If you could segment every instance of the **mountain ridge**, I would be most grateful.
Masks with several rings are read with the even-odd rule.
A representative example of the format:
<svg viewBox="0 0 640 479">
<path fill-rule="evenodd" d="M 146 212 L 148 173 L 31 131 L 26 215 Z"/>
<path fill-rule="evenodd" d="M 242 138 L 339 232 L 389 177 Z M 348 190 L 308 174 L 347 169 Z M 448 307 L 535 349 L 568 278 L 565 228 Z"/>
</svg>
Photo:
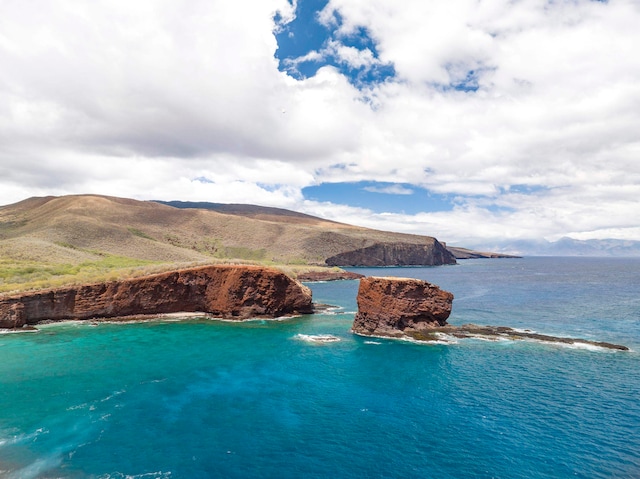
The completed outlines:
<svg viewBox="0 0 640 479">
<path fill-rule="evenodd" d="M 64 263 L 66 270 L 73 271 L 76 266 L 89 264 L 106 271 L 122 263 L 128 268 L 225 262 L 243 262 L 311 267 L 328 267 L 328 258 L 339 257 L 344 259 L 346 265 L 389 265 L 390 257 L 399 264 L 439 265 L 456 263 L 454 256 L 434 237 L 381 231 L 339 223 L 295 212 L 247 205 L 217 206 L 228 211 L 223 212 L 200 208 L 178 208 L 152 201 L 144 201 L 100 195 L 69 195 L 31 198 L 0 208 L 0 264 L 8 266 L 0 276 L 0 282 L 7 282 L 12 268 L 19 272 L 46 267 L 57 272 Z M 362 252 L 374 246 L 380 251 L 379 257 L 363 256 Z M 371 257 L 371 263 L 360 264 L 363 258 Z"/>
<path fill-rule="evenodd" d="M 575 256 L 598 257 L 640 257 L 640 241 L 608 238 L 609 239 L 598 239 L 580 240 L 568 237 L 564 237 L 554 241 L 548 241 L 543 239 L 531 240 L 519 240 L 491 245 L 488 249 L 509 254 L 532 256 Z"/>
</svg>

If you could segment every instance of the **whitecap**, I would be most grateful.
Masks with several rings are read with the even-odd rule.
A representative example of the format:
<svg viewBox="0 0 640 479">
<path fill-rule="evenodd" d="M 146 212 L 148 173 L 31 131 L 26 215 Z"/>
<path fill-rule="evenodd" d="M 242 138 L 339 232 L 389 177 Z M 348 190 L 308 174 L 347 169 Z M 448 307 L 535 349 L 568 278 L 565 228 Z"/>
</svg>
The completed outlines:
<svg viewBox="0 0 640 479">
<path fill-rule="evenodd" d="M 612 349 L 597 345 L 579 342 L 569 343 L 558 342 L 548 341 L 537 341 L 539 342 L 549 344 L 566 348 L 571 349 L 576 349 L 592 351 L 597 352 L 614 351 Z"/>
<path fill-rule="evenodd" d="M 314 343 L 325 343 L 336 342 L 340 341 L 340 338 L 329 334 L 308 335 L 306 334 L 297 334 L 294 338 L 304 341 Z"/>
<path fill-rule="evenodd" d="M 80 404 L 68 407 L 66 410 L 69 411 L 77 410 L 82 409 L 89 407 L 89 403 L 83 403 L 81 404 Z"/>
<path fill-rule="evenodd" d="M 436 333 L 437 340 L 420 340 L 407 336 L 396 338 L 392 339 L 398 339 L 402 341 L 423 345 L 447 345 L 458 344 L 458 340 L 454 338 L 440 333 Z"/>
<path fill-rule="evenodd" d="M 35 333 L 39 332 L 39 330 L 35 328 L 24 328 L 20 329 L 0 329 L 0 335 L 9 334 L 16 334 L 31 333 Z"/>
<path fill-rule="evenodd" d="M 146 478 L 161 479 L 171 479 L 172 473 L 170 472 L 158 471 L 154 472 L 135 474 L 127 474 L 119 472 L 116 472 L 99 476 L 99 479 L 142 479 Z"/>
<path fill-rule="evenodd" d="M 48 434 L 49 430 L 41 427 L 37 429 L 33 432 L 29 434 L 18 434 L 11 437 L 5 438 L 0 438 L 0 447 L 6 445 L 11 445 L 34 441 L 42 434 Z"/>
<path fill-rule="evenodd" d="M 100 400 L 101 402 L 105 402 L 110 400 L 117 396 L 118 396 L 125 393 L 127 391 L 123 389 L 123 390 L 116 391 L 111 394 Z"/>
</svg>

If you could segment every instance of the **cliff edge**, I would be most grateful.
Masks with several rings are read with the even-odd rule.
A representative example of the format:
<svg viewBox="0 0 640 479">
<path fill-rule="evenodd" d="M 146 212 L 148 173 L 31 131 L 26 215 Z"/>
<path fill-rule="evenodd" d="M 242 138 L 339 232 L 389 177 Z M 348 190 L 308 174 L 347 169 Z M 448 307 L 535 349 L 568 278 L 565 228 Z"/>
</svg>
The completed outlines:
<svg viewBox="0 0 640 479">
<path fill-rule="evenodd" d="M 438 286 L 416 279 L 388 277 L 384 278 L 374 277 L 361 278 L 357 297 L 358 311 L 355 317 L 352 329 L 354 333 L 371 336 L 386 336 L 397 337 L 405 335 L 410 332 L 429 330 L 446 325 L 446 321 L 451 312 L 453 297 L 452 293 L 442 290 Z"/>
<path fill-rule="evenodd" d="M 46 290 L 25 294 L 0 297 L 0 328 L 18 328 L 47 320 L 85 319 L 186 312 L 203 312 L 217 317 L 231 319 L 244 319 L 254 317 L 272 318 L 290 314 L 313 313 L 311 290 L 278 270 L 258 266 L 236 265 L 216 265 L 179 270 L 126 280 Z"/>
<path fill-rule="evenodd" d="M 430 242 L 416 243 L 392 242 L 380 242 L 367 247 L 341 253 L 326 259 L 326 264 L 330 266 L 363 266 L 367 267 L 390 266 L 429 266 L 451 264 L 456 264 L 456 257 L 449 251 L 439 242 L 432 237 Z"/>
</svg>

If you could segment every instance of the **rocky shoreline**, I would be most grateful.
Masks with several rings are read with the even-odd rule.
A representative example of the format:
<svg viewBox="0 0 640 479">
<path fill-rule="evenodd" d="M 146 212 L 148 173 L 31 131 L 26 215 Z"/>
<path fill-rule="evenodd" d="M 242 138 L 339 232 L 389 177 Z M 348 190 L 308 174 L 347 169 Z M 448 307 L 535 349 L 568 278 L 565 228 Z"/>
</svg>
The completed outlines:
<svg viewBox="0 0 640 479">
<path fill-rule="evenodd" d="M 0 328 L 16 329 L 37 324 L 42 321 L 85 320 L 100 318 L 132 318 L 171 313 L 203 313 L 223 319 L 241 320 L 251 318 L 272 318 L 313 312 L 312 296 L 310 289 L 276 269 L 244 265 L 213 265 L 173 271 L 132 279 L 72 287 L 60 288 L 0 297 Z"/>
<path fill-rule="evenodd" d="M 502 340 L 529 340 L 541 342 L 591 346 L 628 352 L 628 347 L 612 343 L 573 338 L 551 336 L 527 330 L 519 330 L 503 326 L 481 326 L 470 324 L 459 326 L 448 325 L 447 320 L 452 309 L 453 294 L 425 281 L 415 279 L 390 277 L 384 278 L 367 277 L 361 280 L 357 298 L 358 310 L 352 328 L 352 332 L 362 336 L 401 339 L 410 339 L 422 342 L 450 342 L 450 338 L 473 338 L 497 341 Z"/>
<path fill-rule="evenodd" d="M 460 339 L 482 339 L 494 341 L 507 340 L 528 340 L 549 343 L 554 343 L 572 345 L 583 345 L 623 351 L 629 351 L 628 347 L 607 342 L 588 340 L 577 338 L 561 337 L 542 334 L 533 331 L 525 330 L 524 331 L 504 326 L 481 326 L 473 324 L 467 324 L 460 326 L 447 325 L 446 327 L 435 328 L 429 331 L 411 332 L 406 333 L 407 336 L 418 341 L 433 342 L 447 342 L 447 336 Z"/>
<path fill-rule="evenodd" d="M 365 276 L 358 273 L 341 270 L 337 271 L 330 270 L 320 271 L 314 271 L 300 272 L 297 276 L 297 281 L 310 282 L 330 281 L 349 280 L 355 280 L 363 278 Z"/>
<path fill-rule="evenodd" d="M 313 304 L 309 288 L 276 269 L 244 265 L 214 265 L 179 270 L 126 280 L 47 290 L 0 297 L 0 329 L 7 331 L 33 331 L 35 325 L 70 320 L 88 320 L 92 322 L 127 322 L 166 318 L 184 319 L 194 317 L 216 318 L 236 321 L 254 318 L 283 318 L 331 309 L 329 305 Z M 360 274 L 344 271 L 312 271 L 298 277 L 301 281 L 327 281 L 361 278 L 357 298 L 358 308 L 351 331 L 362 336 L 444 343 L 463 338 L 491 340 L 523 340 L 597 347 L 628 352 L 628 347 L 607 342 L 547 335 L 529 330 L 520 330 L 508 327 L 470 324 L 455 326 L 446 323 L 452 308 L 453 294 L 425 281 L 409 278 L 385 277 L 364 277 Z"/>
</svg>

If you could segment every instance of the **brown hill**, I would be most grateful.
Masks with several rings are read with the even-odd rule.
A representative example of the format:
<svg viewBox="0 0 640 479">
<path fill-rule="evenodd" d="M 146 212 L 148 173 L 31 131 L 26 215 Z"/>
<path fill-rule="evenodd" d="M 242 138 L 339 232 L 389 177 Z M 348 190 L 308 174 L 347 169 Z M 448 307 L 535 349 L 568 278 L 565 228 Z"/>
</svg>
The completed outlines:
<svg viewBox="0 0 640 479">
<path fill-rule="evenodd" d="M 0 281 L 9 282 L 7 269 L 59 265 L 98 264 L 109 260 L 112 267 L 140 267 L 152 262 L 160 264 L 210 263 L 228 260 L 301 265 L 365 265 L 369 258 L 372 265 L 401 264 L 436 264 L 453 263 L 456 259 L 433 237 L 385 232 L 343 224 L 285 210 L 244 205 L 227 205 L 217 210 L 201 208 L 178 208 L 156 202 L 92 195 L 33 198 L 0 208 L 0 269 Z M 406 259 L 400 252 L 408 250 Z"/>
</svg>

